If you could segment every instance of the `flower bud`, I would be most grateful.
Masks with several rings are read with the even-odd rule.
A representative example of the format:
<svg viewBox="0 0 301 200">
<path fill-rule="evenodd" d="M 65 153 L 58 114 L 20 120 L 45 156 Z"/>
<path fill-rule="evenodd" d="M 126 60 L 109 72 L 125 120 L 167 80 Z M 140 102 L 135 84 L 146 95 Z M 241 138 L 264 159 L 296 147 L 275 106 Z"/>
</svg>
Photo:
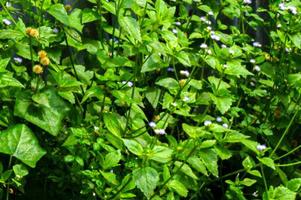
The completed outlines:
<svg viewBox="0 0 301 200">
<path fill-rule="evenodd" d="M 38 52 L 38 55 L 40 59 L 47 57 L 47 52 L 43 50 L 42 50 Z"/>
<path fill-rule="evenodd" d="M 28 36 L 36 38 L 39 37 L 39 31 L 36 29 L 29 27 L 30 28 L 26 28 L 26 33 Z"/>
<path fill-rule="evenodd" d="M 40 59 L 40 63 L 45 66 L 48 66 L 50 63 L 50 61 L 48 57 L 45 57 Z"/>
<path fill-rule="evenodd" d="M 41 65 L 35 65 L 34 67 L 33 65 L 32 71 L 37 74 L 42 74 L 43 73 L 43 69 Z"/>
</svg>

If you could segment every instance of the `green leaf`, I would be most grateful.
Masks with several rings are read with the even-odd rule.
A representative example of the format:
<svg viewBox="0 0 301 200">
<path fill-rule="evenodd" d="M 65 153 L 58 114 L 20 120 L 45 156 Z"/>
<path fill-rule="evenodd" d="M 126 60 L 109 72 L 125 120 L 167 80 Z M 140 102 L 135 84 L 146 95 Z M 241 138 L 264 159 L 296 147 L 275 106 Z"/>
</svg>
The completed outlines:
<svg viewBox="0 0 301 200">
<path fill-rule="evenodd" d="M 182 126 L 183 129 L 186 134 L 188 134 L 189 137 L 194 138 L 198 138 L 204 136 L 206 133 L 204 129 L 200 127 L 197 127 L 193 126 L 183 123 Z"/>
<path fill-rule="evenodd" d="M 249 72 L 246 68 L 246 67 L 241 65 L 241 61 L 239 60 L 231 60 L 233 61 L 228 61 L 227 63 L 227 67 L 224 72 L 226 73 L 224 74 L 233 75 L 237 77 L 241 77 L 239 76 L 245 77 L 249 75 L 253 75 L 253 73 Z"/>
<path fill-rule="evenodd" d="M 162 163 L 166 163 L 170 161 L 171 161 L 172 157 L 173 150 L 167 147 L 161 146 L 155 146 L 148 155 L 149 159 Z"/>
<path fill-rule="evenodd" d="M 20 32 L 20 31 L 8 29 L 4 29 L 0 30 L 0 39 L 13 39 L 18 40 L 22 39 L 25 35 L 24 35 L 25 33 Z"/>
<path fill-rule="evenodd" d="M 95 21 L 99 19 L 100 18 L 99 14 L 95 11 L 91 9 L 86 8 L 86 9 L 83 10 L 82 15 L 82 23 L 87 23 Z"/>
<path fill-rule="evenodd" d="M 207 176 L 208 176 L 208 174 L 205 166 L 201 159 L 195 156 L 191 157 L 186 161 L 191 165 L 191 166 L 199 172 Z"/>
<path fill-rule="evenodd" d="M 20 160 L 27 165 L 33 168 L 36 166 L 37 161 L 41 159 L 41 157 L 45 155 L 46 151 L 40 147 L 39 143 L 37 139 L 30 129 L 25 125 L 21 124 L 18 124 L 5 130 L 1 132 L 0 133 L 0 152 L 6 154 L 13 156 Z"/>
<path fill-rule="evenodd" d="M 114 173 L 110 172 L 104 172 L 100 170 L 101 175 L 110 183 L 114 185 L 117 185 L 118 183 L 117 178 L 116 180 L 116 175 Z"/>
<path fill-rule="evenodd" d="M 70 22 L 69 21 L 68 15 L 65 9 L 63 4 L 54 4 L 46 11 L 56 19 L 62 23 L 68 26 L 69 26 Z"/>
<path fill-rule="evenodd" d="M 293 35 L 289 35 L 289 36 L 293 43 L 297 48 L 301 49 L 301 33 L 299 32 Z"/>
<path fill-rule="evenodd" d="M 106 128 L 113 134 L 118 137 L 121 137 L 123 129 L 122 128 L 120 123 L 118 119 L 118 115 L 114 113 L 104 113 L 104 115 L 103 117 Z"/>
<path fill-rule="evenodd" d="M 8 73 L 1 73 L 0 71 L 0 88 L 11 87 L 20 87 L 24 88 L 24 87 L 18 80 L 14 79 L 12 74 Z"/>
<path fill-rule="evenodd" d="M 172 190 L 179 194 L 182 197 L 187 197 L 188 193 L 188 191 L 186 187 L 181 182 L 177 180 L 172 180 L 167 183 L 167 187 Z"/>
<path fill-rule="evenodd" d="M 274 189 L 271 186 L 268 192 L 268 196 L 267 193 L 264 193 L 264 200 L 271 200 L 269 199 L 276 200 L 295 200 L 296 198 L 296 193 L 283 186 L 278 186 L 278 187 Z"/>
<path fill-rule="evenodd" d="M 178 52 L 175 56 L 178 60 L 179 62 L 185 66 L 191 66 L 190 57 L 189 59 L 189 54 L 183 51 L 182 52 Z"/>
<path fill-rule="evenodd" d="M 274 161 L 270 158 L 269 157 L 259 158 L 257 157 L 260 162 L 265 165 L 273 169 L 274 170 L 275 170 L 275 166 Z"/>
<path fill-rule="evenodd" d="M 43 91 L 32 96 L 32 95 L 29 91 L 20 92 L 17 97 L 14 109 L 14 115 L 23 118 L 28 121 L 34 124 L 43 129 L 47 132 L 55 136 L 61 131 L 62 123 L 63 120 L 69 111 L 71 109 L 67 105 L 56 92 L 52 89 L 48 89 Z"/>
<path fill-rule="evenodd" d="M 255 179 L 245 178 L 241 181 L 240 180 L 240 184 L 242 184 L 249 187 L 256 183 L 257 181 Z"/>
<path fill-rule="evenodd" d="M 150 198 L 159 181 L 159 175 L 157 171 L 153 168 L 149 167 L 145 167 L 143 168 L 137 169 L 133 171 L 133 178 L 135 182 L 137 187 L 141 190 L 148 199 Z"/>
<path fill-rule="evenodd" d="M 217 165 L 218 158 L 216 152 L 212 149 L 204 149 L 199 152 L 200 157 L 208 170 L 210 172 L 215 176 L 218 177 L 218 163 Z"/>
<path fill-rule="evenodd" d="M 227 97 L 228 96 L 216 96 L 212 94 L 210 94 L 210 96 L 212 100 L 216 106 L 219 111 L 220 111 L 222 115 L 223 114 L 228 111 L 231 107 L 233 100 L 231 96 Z"/>
<path fill-rule="evenodd" d="M 119 23 L 123 30 L 129 34 L 129 36 L 133 38 L 139 42 L 143 42 L 142 41 L 139 25 L 136 19 L 133 18 L 128 16 L 120 16 L 119 19 Z M 133 43 L 135 42 L 133 41 L 132 41 Z"/>
<path fill-rule="evenodd" d="M 0 72 L 5 72 L 5 69 L 8 64 L 10 60 L 10 58 L 4 58 L 6 59 L 1 59 L 0 62 Z"/>
<path fill-rule="evenodd" d="M 110 152 L 107 154 L 106 155 L 104 159 L 103 165 L 102 165 L 105 170 L 120 165 L 118 164 L 121 159 L 121 154 L 119 150 L 118 151 L 114 151 Z"/>
<path fill-rule="evenodd" d="M 135 154 L 136 155 L 140 156 L 143 154 L 143 150 L 144 151 L 142 146 L 141 145 L 141 144 L 134 140 L 123 139 L 125 145 L 131 153 Z"/>
<path fill-rule="evenodd" d="M 288 189 L 290 189 L 292 191 L 297 192 L 301 186 L 301 178 L 295 178 L 290 180 L 289 180 L 286 185 Z"/>
<path fill-rule="evenodd" d="M 176 171 L 179 167 L 180 169 L 180 171 L 186 175 L 192 178 L 193 179 L 197 180 L 198 178 L 194 173 L 190 167 L 190 166 L 185 163 L 184 164 L 181 162 L 177 161 L 174 163 L 176 167 L 175 168 Z"/>
<path fill-rule="evenodd" d="M 155 83 L 160 86 L 161 86 L 170 90 L 178 90 L 179 88 L 179 83 L 173 78 L 168 77 L 166 78 L 161 79 Z"/>
<path fill-rule="evenodd" d="M 157 105 L 158 105 L 161 92 L 161 90 L 160 89 L 150 88 L 150 89 L 146 91 L 145 96 L 154 109 L 156 109 Z"/>
<path fill-rule="evenodd" d="M 27 168 L 22 164 L 17 164 L 13 166 L 13 170 L 16 176 L 16 177 L 21 178 L 27 175 L 29 174 L 27 173 L 29 173 Z"/>
<path fill-rule="evenodd" d="M 98 98 L 99 101 L 103 96 L 104 94 L 102 88 L 101 88 L 98 86 L 92 86 L 92 87 L 88 89 L 85 93 L 84 98 L 83 96 L 82 101 L 81 103 L 85 102 L 88 99 L 92 97 L 94 97 Z"/>
</svg>

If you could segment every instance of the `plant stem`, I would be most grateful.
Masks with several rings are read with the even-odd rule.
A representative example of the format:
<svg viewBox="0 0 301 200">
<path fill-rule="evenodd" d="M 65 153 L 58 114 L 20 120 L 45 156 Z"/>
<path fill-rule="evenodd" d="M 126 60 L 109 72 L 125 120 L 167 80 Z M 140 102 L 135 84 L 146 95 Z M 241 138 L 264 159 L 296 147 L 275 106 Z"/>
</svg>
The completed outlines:
<svg viewBox="0 0 301 200">
<path fill-rule="evenodd" d="M 296 161 L 298 162 L 284 164 L 276 164 L 276 166 L 281 167 L 288 167 L 296 165 L 300 165 L 301 163 L 301 161 Z"/>
<path fill-rule="evenodd" d="M 10 183 L 6 184 L 7 188 L 6 193 L 6 200 L 9 200 L 9 196 L 10 190 L 9 184 Z M 12 163 L 12 156 L 11 154 L 9 158 L 8 169 L 12 168 L 11 167 Z"/>
<path fill-rule="evenodd" d="M 269 200 L 268 187 L 267 182 L 265 176 L 263 166 L 261 162 L 260 165 L 262 175 L 265 188 L 266 193 L 267 193 L 268 198 Z"/>
</svg>

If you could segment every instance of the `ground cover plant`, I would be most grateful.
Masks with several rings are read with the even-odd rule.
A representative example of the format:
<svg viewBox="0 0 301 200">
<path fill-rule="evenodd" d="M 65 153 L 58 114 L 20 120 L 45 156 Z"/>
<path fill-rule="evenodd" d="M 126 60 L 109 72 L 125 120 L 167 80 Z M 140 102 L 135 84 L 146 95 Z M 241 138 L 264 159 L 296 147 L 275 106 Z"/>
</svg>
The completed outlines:
<svg viewBox="0 0 301 200">
<path fill-rule="evenodd" d="M 218 0 L 86 0 L 69 1 L 49 0 L 0 0 L 0 195 L 0 199 L 109 199 L 170 199 L 236 199 L 292 200 L 301 198 L 300 141 L 301 48 L 301 4 L 300 0 L 284 1 Z"/>
</svg>

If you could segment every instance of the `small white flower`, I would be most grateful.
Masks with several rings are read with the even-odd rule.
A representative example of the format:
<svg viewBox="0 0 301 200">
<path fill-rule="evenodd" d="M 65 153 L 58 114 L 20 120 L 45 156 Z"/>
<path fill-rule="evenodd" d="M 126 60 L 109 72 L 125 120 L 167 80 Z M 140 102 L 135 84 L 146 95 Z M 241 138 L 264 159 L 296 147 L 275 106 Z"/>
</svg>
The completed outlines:
<svg viewBox="0 0 301 200">
<path fill-rule="evenodd" d="M 252 0 L 244 0 L 243 3 L 248 4 L 252 4 Z"/>
<path fill-rule="evenodd" d="M 213 123 L 209 120 L 205 120 L 204 123 L 205 126 L 208 126 L 212 124 Z"/>
<path fill-rule="evenodd" d="M 224 44 L 222 44 L 221 46 L 222 48 L 226 48 L 228 47 Z"/>
<path fill-rule="evenodd" d="M 130 81 L 126 84 L 130 87 L 132 87 L 133 86 L 133 82 Z"/>
<path fill-rule="evenodd" d="M 262 144 L 258 144 L 256 148 L 257 148 L 258 151 L 262 151 L 266 149 L 267 148 L 265 144 L 260 145 Z"/>
<path fill-rule="evenodd" d="M 149 126 L 152 128 L 156 127 L 156 123 L 152 121 L 150 123 L 149 121 Z"/>
<path fill-rule="evenodd" d="M 257 65 L 255 65 L 253 69 L 255 71 L 260 72 L 261 70 L 261 68 Z"/>
<path fill-rule="evenodd" d="M 6 7 L 11 7 L 13 5 L 9 2 L 6 2 Z"/>
<path fill-rule="evenodd" d="M 223 64 L 223 68 L 225 69 L 229 67 L 228 66 L 227 64 Z"/>
<path fill-rule="evenodd" d="M 163 129 L 156 129 L 154 130 L 155 134 L 162 135 L 166 134 L 165 130 Z"/>
<path fill-rule="evenodd" d="M 208 19 L 205 23 L 208 25 L 211 25 L 213 23 L 209 20 Z"/>
<path fill-rule="evenodd" d="M 178 105 L 176 104 L 178 103 L 174 102 L 170 104 L 175 107 Z"/>
<path fill-rule="evenodd" d="M 262 47 L 262 45 L 258 42 L 253 42 L 253 46 L 256 47 Z"/>
<path fill-rule="evenodd" d="M 201 18 L 200 16 L 200 20 L 203 22 L 207 22 L 207 21 L 206 17 L 202 16 Z"/>
<path fill-rule="evenodd" d="M 99 131 L 99 127 L 95 126 L 94 125 L 94 130 L 95 132 Z"/>
<path fill-rule="evenodd" d="M 213 28 L 209 26 L 205 29 L 208 31 L 211 31 L 212 29 Z"/>
<path fill-rule="evenodd" d="M 280 3 L 279 6 L 280 9 L 282 10 L 286 10 L 286 7 L 284 3 Z"/>
<path fill-rule="evenodd" d="M 96 193 L 94 192 L 91 194 L 94 196 L 96 196 Z"/>
<path fill-rule="evenodd" d="M 23 59 L 20 57 L 15 57 L 13 58 L 16 63 L 18 64 L 22 63 Z"/>
<path fill-rule="evenodd" d="M 180 70 L 180 74 L 184 76 L 189 77 L 190 74 L 188 70 Z"/>
<path fill-rule="evenodd" d="M 250 59 L 250 63 L 251 63 L 255 64 L 256 62 L 256 60 L 254 59 Z"/>
<path fill-rule="evenodd" d="M 57 34 L 59 31 L 57 28 L 54 28 L 53 31 L 53 33 Z"/>
<path fill-rule="evenodd" d="M 228 128 L 228 124 L 225 123 L 221 125 L 225 128 Z"/>
<path fill-rule="evenodd" d="M 294 6 L 289 6 L 286 8 L 292 12 L 292 14 L 296 15 L 297 13 L 297 8 Z"/>
<path fill-rule="evenodd" d="M 211 37 L 212 39 L 218 41 L 220 40 L 220 37 L 217 35 L 213 33 L 212 32 Z"/>
<path fill-rule="evenodd" d="M 190 101 L 190 98 L 188 96 L 184 96 L 183 101 L 186 102 Z"/>
<path fill-rule="evenodd" d="M 200 46 L 200 48 L 206 49 L 207 47 L 208 49 L 208 45 L 204 43 L 203 42 Z"/>
<path fill-rule="evenodd" d="M 112 169 L 111 168 L 110 173 L 114 173 L 114 170 Z"/>
<path fill-rule="evenodd" d="M 254 87 L 255 85 L 255 83 L 254 82 L 250 82 L 250 85 Z"/>
<path fill-rule="evenodd" d="M 229 52 L 229 53 L 233 55 L 235 53 L 234 50 L 230 49 Z"/>
<path fill-rule="evenodd" d="M 285 48 L 286 53 L 287 52 L 291 52 L 292 49 L 290 48 Z"/>
<path fill-rule="evenodd" d="M 175 35 L 176 34 L 178 33 L 177 29 L 172 29 L 172 31 Z"/>
<path fill-rule="evenodd" d="M 256 191 L 252 193 L 252 196 L 257 197 L 258 197 L 258 191 Z"/>
<path fill-rule="evenodd" d="M 217 117 L 216 120 L 218 122 L 222 122 L 222 118 L 221 117 Z"/>
<path fill-rule="evenodd" d="M 175 25 L 180 26 L 181 24 L 181 22 L 177 22 L 179 21 L 175 22 Z"/>
<path fill-rule="evenodd" d="M 206 53 L 210 55 L 212 54 L 212 51 L 210 49 L 206 49 Z"/>
<path fill-rule="evenodd" d="M 277 28 L 281 28 L 283 26 L 281 24 L 277 24 Z"/>
<path fill-rule="evenodd" d="M 12 22 L 11 21 L 7 19 L 3 19 L 2 22 L 6 25 L 8 26 L 12 24 Z"/>
<path fill-rule="evenodd" d="M 209 11 L 208 14 L 209 15 L 213 16 L 215 14 L 211 11 Z"/>
<path fill-rule="evenodd" d="M 174 69 L 172 67 L 168 67 L 167 70 L 169 72 L 174 72 Z"/>
</svg>

